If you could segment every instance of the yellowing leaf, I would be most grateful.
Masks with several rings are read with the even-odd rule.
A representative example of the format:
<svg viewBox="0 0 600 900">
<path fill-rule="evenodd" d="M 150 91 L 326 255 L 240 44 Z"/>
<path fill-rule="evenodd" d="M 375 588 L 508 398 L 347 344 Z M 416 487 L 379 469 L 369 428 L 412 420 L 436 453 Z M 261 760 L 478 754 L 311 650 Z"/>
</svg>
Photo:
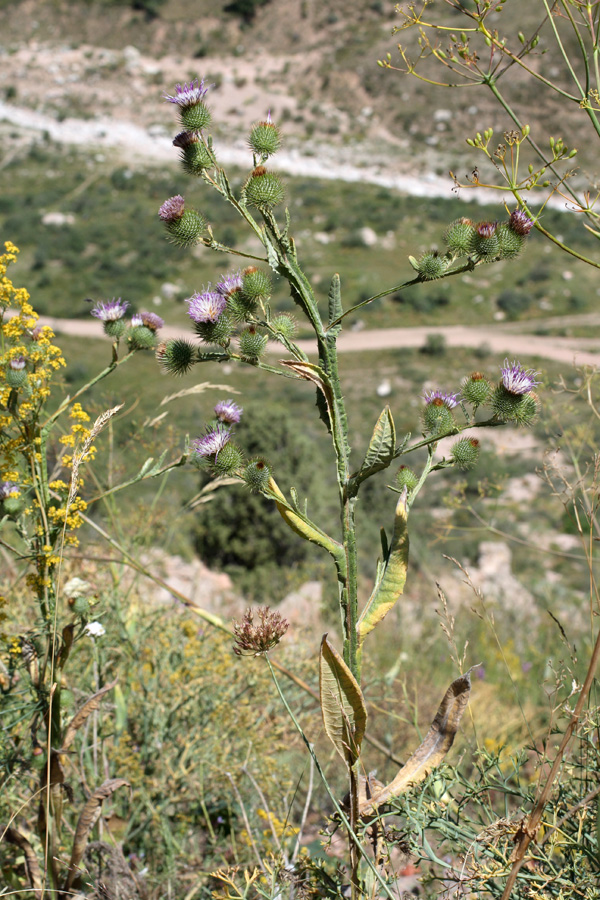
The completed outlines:
<svg viewBox="0 0 600 900">
<path fill-rule="evenodd" d="M 378 624 L 395 604 L 403 592 L 407 575 L 409 544 L 407 525 L 407 513 L 405 496 L 401 495 L 396 508 L 394 531 L 385 569 L 381 578 L 376 584 L 372 593 L 359 619 L 358 626 L 359 643 L 363 641 L 365 636 Z"/>
<path fill-rule="evenodd" d="M 359 757 L 361 744 L 366 729 L 367 712 L 362 692 L 350 669 L 324 635 L 321 643 L 320 662 L 320 702 L 325 730 L 338 753 L 348 765 L 353 765 Z"/>
<path fill-rule="evenodd" d="M 471 684 L 469 672 L 455 680 L 447 690 L 425 739 L 390 783 L 370 799 L 359 806 L 359 812 L 361 816 L 373 813 L 382 805 L 406 791 L 409 786 L 423 780 L 430 771 L 442 762 L 452 745 L 470 694 Z"/>
</svg>

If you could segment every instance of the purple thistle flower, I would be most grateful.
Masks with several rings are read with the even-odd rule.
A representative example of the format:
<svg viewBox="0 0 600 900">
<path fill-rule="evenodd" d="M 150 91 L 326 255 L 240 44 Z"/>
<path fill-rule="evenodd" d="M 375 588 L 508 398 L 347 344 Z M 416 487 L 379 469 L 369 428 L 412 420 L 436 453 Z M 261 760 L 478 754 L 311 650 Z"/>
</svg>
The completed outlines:
<svg viewBox="0 0 600 900">
<path fill-rule="evenodd" d="M 175 95 L 164 95 L 164 99 L 177 105 L 182 108 L 186 108 L 195 106 L 202 102 L 206 94 L 212 85 L 205 86 L 204 81 L 197 78 L 188 83 L 180 84 L 176 84 L 175 88 L 176 92 Z"/>
<path fill-rule="evenodd" d="M 449 410 L 456 407 L 461 400 L 459 392 L 446 392 L 439 390 L 426 390 L 423 395 L 423 399 L 427 405 L 433 404 L 437 406 L 445 405 Z"/>
<path fill-rule="evenodd" d="M 476 226 L 476 230 L 480 237 L 489 239 L 495 234 L 497 226 L 496 222 L 491 223 L 487 222 L 481 222 Z"/>
<path fill-rule="evenodd" d="M 105 322 L 111 322 L 119 320 L 124 316 L 129 305 L 128 301 L 122 301 L 121 298 L 113 298 L 112 300 L 106 301 L 101 301 L 97 302 L 91 311 L 91 315 Z"/>
<path fill-rule="evenodd" d="M 226 297 L 215 291 L 207 290 L 202 293 L 195 293 L 191 298 L 185 301 L 189 304 L 188 313 L 191 319 L 198 323 L 216 323 L 226 307 Z"/>
<path fill-rule="evenodd" d="M 502 376 L 501 381 L 506 391 L 515 395 L 523 395 L 531 392 L 537 386 L 542 383 L 535 380 L 535 375 L 541 374 L 531 369 L 525 369 L 521 364 L 516 361 L 510 362 L 505 358 L 504 365 L 501 369 Z"/>
<path fill-rule="evenodd" d="M 160 208 L 158 214 L 161 219 L 166 222 L 170 222 L 182 218 L 185 211 L 185 202 L 183 196 L 179 195 L 175 195 L 164 202 Z"/>
<path fill-rule="evenodd" d="M 164 320 L 156 314 L 152 312 L 143 311 L 139 313 L 143 325 L 144 325 L 152 331 L 155 332 L 164 326 Z"/>
<path fill-rule="evenodd" d="M 208 427 L 205 435 L 193 441 L 192 446 L 197 455 L 201 457 L 206 457 L 217 456 L 220 451 L 224 448 L 229 441 L 231 436 L 230 431 L 221 425 L 214 427 Z"/>
<path fill-rule="evenodd" d="M 224 400 L 226 401 L 221 401 L 215 405 L 214 410 L 216 417 L 225 424 L 236 424 L 240 421 L 243 410 L 244 409 L 240 407 L 232 400 Z"/>
<path fill-rule="evenodd" d="M 25 367 L 27 361 L 25 357 L 21 355 L 14 358 L 10 360 L 8 364 L 10 369 L 14 371 L 22 371 Z"/>
<path fill-rule="evenodd" d="M 141 313 L 136 313 L 132 316 L 131 321 L 131 326 L 134 327 L 138 327 L 144 325 Z"/>
<path fill-rule="evenodd" d="M 0 501 L 2 501 L 14 494 L 18 494 L 20 489 L 16 483 L 9 481 L 0 482 Z"/>
<path fill-rule="evenodd" d="M 516 233 L 520 235 L 525 236 L 529 234 L 533 227 L 533 220 L 522 210 L 516 209 L 511 212 L 509 220 L 509 227 Z"/>
<path fill-rule="evenodd" d="M 242 279 L 241 272 L 230 274 L 222 277 L 221 281 L 215 285 L 215 290 L 220 294 L 226 297 L 232 293 L 242 288 Z"/>
<path fill-rule="evenodd" d="M 183 150 L 192 145 L 200 142 L 201 139 L 199 133 L 192 131 L 182 131 L 176 135 L 172 142 L 173 145 Z"/>
</svg>

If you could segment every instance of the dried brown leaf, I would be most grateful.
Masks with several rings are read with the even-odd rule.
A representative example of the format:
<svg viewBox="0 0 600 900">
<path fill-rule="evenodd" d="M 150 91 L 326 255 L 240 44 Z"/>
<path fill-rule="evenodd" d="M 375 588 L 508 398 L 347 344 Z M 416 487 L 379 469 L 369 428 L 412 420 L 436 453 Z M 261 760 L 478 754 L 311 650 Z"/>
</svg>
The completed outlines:
<svg viewBox="0 0 600 900">
<path fill-rule="evenodd" d="M 422 743 L 399 771 L 395 778 L 369 801 L 358 806 L 360 815 L 368 815 L 393 798 L 405 792 L 409 786 L 423 780 L 430 771 L 442 762 L 452 745 L 460 723 L 461 718 L 469 699 L 471 684 L 470 671 L 452 682 L 445 694 L 430 728 Z"/>
<path fill-rule="evenodd" d="M 78 821 L 73 843 L 71 858 L 69 864 L 69 868 L 63 892 L 69 891 L 76 877 L 78 868 L 86 848 L 90 833 L 101 814 L 103 802 L 107 799 L 118 789 L 123 786 L 130 786 L 126 779 L 109 779 L 96 789 L 86 803 Z"/>
<path fill-rule="evenodd" d="M 23 853 L 27 877 L 36 899 L 41 898 L 42 894 L 42 879 L 39 864 L 32 847 L 29 841 L 18 831 L 14 827 L 0 825 L 0 839 L 17 846 Z"/>
<path fill-rule="evenodd" d="M 70 746 L 78 730 L 85 722 L 91 713 L 99 707 L 102 697 L 115 687 L 118 679 L 103 686 L 98 692 L 91 696 L 77 712 L 67 727 L 64 737 L 61 752 L 65 752 Z"/>
</svg>

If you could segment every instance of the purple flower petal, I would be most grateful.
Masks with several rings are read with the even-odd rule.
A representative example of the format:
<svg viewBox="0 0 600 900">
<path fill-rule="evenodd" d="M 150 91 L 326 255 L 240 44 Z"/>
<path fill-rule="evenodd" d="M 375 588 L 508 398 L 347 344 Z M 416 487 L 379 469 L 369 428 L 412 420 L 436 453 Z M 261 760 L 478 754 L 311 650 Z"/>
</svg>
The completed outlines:
<svg viewBox="0 0 600 900">
<path fill-rule="evenodd" d="M 436 405 L 443 405 L 450 409 L 452 409 L 456 407 L 461 400 L 459 392 L 446 392 L 439 390 L 426 390 L 423 395 L 423 398 L 427 406 L 436 401 Z"/>
<path fill-rule="evenodd" d="M 531 369 L 525 369 L 521 364 L 516 361 L 510 362 L 505 358 L 504 365 L 501 369 L 502 376 L 501 380 L 504 387 L 509 393 L 516 395 L 523 395 L 531 392 L 536 387 L 542 383 L 535 380 L 535 375 L 541 374 Z"/>
<path fill-rule="evenodd" d="M 164 99 L 170 102 L 174 103 L 183 108 L 195 106 L 202 102 L 207 92 L 214 85 L 205 86 L 204 79 L 200 80 L 197 78 L 188 83 L 180 84 L 176 84 L 175 89 L 176 93 L 173 95 L 164 95 Z"/>
<path fill-rule="evenodd" d="M 186 301 L 189 305 L 188 314 L 193 321 L 200 323 L 216 323 L 227 305 L 226 297 L 215 291 L 208 290 L 201 293 L 196 293 L 191 298 Z"/>
<path fill-rule="evenodd" d="M 218 402 L 214 408 L 215 415 L 218 419 L 225 424 L 236 424 L 240 421 L 243 409 L 236 404 L 232 399 Z"/>
<path fill-rule="evenodd" d="M 118 298 L 113 298 L 112 300 L 106 301 L 101 301 L 97 302 L 91 311 L 91 315 L 105 322 L 110 322 L 119 320 L 124 316 L 129 305 L 129 303 Z"/>
</svg>

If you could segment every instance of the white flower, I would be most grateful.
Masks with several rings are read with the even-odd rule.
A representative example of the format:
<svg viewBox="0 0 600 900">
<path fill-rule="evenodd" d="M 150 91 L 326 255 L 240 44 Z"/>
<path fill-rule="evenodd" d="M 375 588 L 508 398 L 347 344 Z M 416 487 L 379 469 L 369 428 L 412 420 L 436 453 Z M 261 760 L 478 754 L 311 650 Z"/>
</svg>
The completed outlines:
<svg viewBox="0 0 600 900">
<path fill-rule="evenodd" d="M 95 638 L 103 636 L 105 633 L 105 628 L 99 621 L 94 621 L 87 624 L 84 630 L 86 634 L 95 639 Z"/>
<path fill-rule="evenodd" d="M 64 587 L 64 593 L 68 599 L 71 599 L 88 595 L 92 593 L 92 586 L 86 581 L 77 577 L 74 577 L 69 580 Z"/>
</svg>

